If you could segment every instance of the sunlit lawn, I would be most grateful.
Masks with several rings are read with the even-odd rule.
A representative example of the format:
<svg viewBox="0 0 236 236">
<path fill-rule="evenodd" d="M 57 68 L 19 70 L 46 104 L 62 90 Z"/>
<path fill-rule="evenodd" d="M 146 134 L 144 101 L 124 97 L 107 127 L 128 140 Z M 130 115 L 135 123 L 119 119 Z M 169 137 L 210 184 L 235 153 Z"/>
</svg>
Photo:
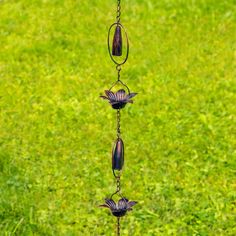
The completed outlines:
<svg viewBox="0 0 236 236">
<path fill-rule="evenodd" d="M 0 2 L 0 235 L 39 236 L 115 235 L 115 220 L 107 210 L 98 208 L 99 204 L 116 189 L 111 170 L 111 151 L 116 135 L 116 114 L 107 103 L 99 98 L 103 91 L 111 86 L 116 77 L 115 67 L 108 55 L 106 42 L 108 28 L 115 21 L 116 1 L 74 0 L 6 0 Z M 133 105 L 128 104 L 122 112 L 122 135 L 125 145 L 125 167 L 122 177 L 122 188 L 125 196 L 140 203 L 121 221 L 122 235 L 146 235 L 150 236 L 183 235 L 215 236 L 236 235 L 236 104 L 235 60 L 236 2 L 232 0 L 136 0 L 122 1 L 122 23 L 126 26 L 130 40 L 130 56 L 121 73 L 122 80 L 128 84 L 132 91 L 138 92 Z"/>
</svg>

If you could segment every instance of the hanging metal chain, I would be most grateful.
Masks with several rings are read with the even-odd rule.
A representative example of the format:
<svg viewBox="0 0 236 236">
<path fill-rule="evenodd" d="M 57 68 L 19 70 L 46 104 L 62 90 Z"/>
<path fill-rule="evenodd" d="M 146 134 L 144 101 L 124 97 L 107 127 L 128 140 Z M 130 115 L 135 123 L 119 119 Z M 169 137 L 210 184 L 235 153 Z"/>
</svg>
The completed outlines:
<svg viewBox="0 0 236 236">
<path fill-rule="evenodd" d="M 121 4 L 120 6 L 121 0 L 117 0 L 117 15 L 116 20 L 117 18 L 117 23 L 121 22 L 120 21 L 121 11 Z"/>
<path fill-rule="evenodd" d="M 116 177 L 116 181 L 117 187 L 116 191 L 118 194 L 121 190 L 120 176 L 118 176 Z"/>
<path fill-rule="evenodd" d="M 121 193 L 121 187 L 120 176 L 121 178 L 120 173 L 117 175 L 115 173 L 113 169 L 113 175 L 115 176 L 116 180 L 116 191 L 112 194 L 110 198 L 112 199 L 114 195 L 118 194 L 119 196 L 123 198 L 123 195 Z"/>
<path fill-rule="evenodd" d="M 118 217 L 117 220 L 117 236 L 120 236 L 120 217 Z"/>
<path fill-rule="evenodd" d="M 122 66 L 118 65 L 117 64 L 116 69 L 118 73 L 118 76 L 117 81 L 120 81 L 120 77 L 121 67 Z"/>
<path fill-rule="evenodd" d="M 120 113 L 120 109 L 118 109 L 117 112 L 117 138 L 120 138 L 121 134 L 120 125 L 120 120 L 121 114 Z"/>
<path fill-rule="evenodd" d="M 119 196 L 123 198 L 122 194 L 121 193 L 121 187 L 120 176 L 121 178 L 120 173 L 117 175 L 115 173 L 113 169 L 113 175 L 115 176 L 116 182 L 116 191 L 111 195 L 110 199 L 112 199 L 114 195 L 118 194 Z"/>
</svg>

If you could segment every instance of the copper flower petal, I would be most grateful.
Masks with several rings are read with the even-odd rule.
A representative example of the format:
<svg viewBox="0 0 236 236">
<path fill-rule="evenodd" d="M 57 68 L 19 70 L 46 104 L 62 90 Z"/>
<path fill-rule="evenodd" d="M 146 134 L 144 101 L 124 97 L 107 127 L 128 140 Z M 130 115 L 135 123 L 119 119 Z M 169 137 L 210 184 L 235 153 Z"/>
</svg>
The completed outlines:
<svg viewBox="0 0 236 236">
<path fill-rule="evenodd" d="M 137 204 L 137 202 L 135 201 L 129 201 L 128 204 L 129 209 L 130 208 Z"/>
<path fill-rule="evenodd" d="M 116 205 L 114 201 L 111 199 L 105 199 L 106 204 L 110 207 L 111 210 L 115 210 L 116 209 Z"/>
<path fill-rule="evenodd" d="M 125 202 L 129 202 L 130 201 L 126 198 L 124 197 L 122 198 Z"/>
<path fill-rule="evenodd" d="M 116 92 L 116 97 L 117 101 L 121 101 L 125 100 L 126 94 L 124 89 L 121 89 Z"/>
<path fill-rule="evenodd" d="M 115 101 L 116 97 L 114 93 L 113 92 L 109 90 L 105 90 L 105 92 L 107 96 L 109 99 L 110 100 Z"/>
<path fill-rule="evenodd" d="M 126 210 L 127 208 L 127 203 L 123 198 L 119 200 L 118 203 L 118 209 L 122 210 Z"/>
<path fill-rule="evenodd" d="M 109 98 L 105 96 L 101 95 L 100 96 L 101 98 L 109 100 Z"/>
<path fill-rule="evenodd" d="M 129 99 L 137 95 L 137 93 L 131 93 L 127 95 L 127 99 Z"/>
<path fill-rule="evenodd" d="M 101 204 L 103 205 L 99 205 L 99 207 L 111 208 L 106 204 Z"/>
</svg>

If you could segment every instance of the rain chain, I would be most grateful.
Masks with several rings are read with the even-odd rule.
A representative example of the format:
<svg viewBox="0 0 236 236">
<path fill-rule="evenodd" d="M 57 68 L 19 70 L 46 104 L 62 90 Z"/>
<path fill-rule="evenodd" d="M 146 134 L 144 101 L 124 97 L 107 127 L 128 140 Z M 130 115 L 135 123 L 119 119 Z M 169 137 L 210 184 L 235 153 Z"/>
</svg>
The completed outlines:
<svg viewBox="0 0 236 236">
<path fill-rule="evenodd" d="M 129 54 L 129 42 L 127 33 L 124 27 L 120 22 L 121 10 L 121 6 L 120 4 L 121 0 L 117 0 L 117 11 L 116 22 L 111 25 L 108 31 L 108 50 L 111 60 L 115 63 L 117 72 L 117 79 L 109 89 L 104 91 L 106 96 L 99 96 L 108 101 L 113 109 L 115 109 L 117 113 L 117 128 L 116 130 L 117 136 L 112 152 L 112 171 L 116 181 L 116 189 L 114 193 L 109 198 L 105 198 L 105 204 L 100 205 L 100 207 L 104 207 L 110 209 L 111 213 L 117 218 L 117 235 L 120 236 L 120 220 L 128 211 L 132 210 L 132 207 L 138 202 L 134 201 L 130 201 L 122 195 L 121 190 L 121 175 L 124 163 L 124 143 L 121 137 L 121 127 L 120 123 L 121 119 L 121 110 L 125 107 L 127 103 L 133 103 L 133 100 L 130 100 L 138 93 L 131 93 L 129 88 L 126 84 L 121 81 L 120 77 L 122 65 L 124 65 L 128 58 Z M 116 86 L 120 86 L 123 87 L 116 92 L 113 92 Z M 118 195 L 119 199 L 117 203 L 112 199 Z M 123 44 L 122 35 L 125 36 L 125 42 L 126 48 Z M 113 41 L 111 46 L 111 35 L 114 31 Z M 122 57 L 123 53 L 125 55 Z"/>
</svg>

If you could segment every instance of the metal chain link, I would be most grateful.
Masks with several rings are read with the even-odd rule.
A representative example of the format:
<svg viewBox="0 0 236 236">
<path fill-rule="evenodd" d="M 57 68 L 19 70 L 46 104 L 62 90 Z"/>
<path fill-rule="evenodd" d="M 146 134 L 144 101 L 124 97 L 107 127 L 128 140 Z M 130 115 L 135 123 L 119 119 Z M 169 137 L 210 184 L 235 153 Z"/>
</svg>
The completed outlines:
<svg viewBox="0 0 236 236">
<path fill-rule="evenodd" d="M 121 134 L 120 125 L 120 120 L 121 114 L 120 113 L 120 109 L 118 109 L 117 112 L 117 138 L 120 138 Z"/>
<path fill-rule="evenodd" d="M 113 169 L 113 174 L 116 180 L 116 191 L 112 194 L 110 198 L 112 199 L 114 195 L 118 194 L 119 196 L 123 198 L 122 194 L 121 193 L 121 185 L 120 176 L 121 178 L 120 173 L 117 175 L 115 173 Z"/>
<path fill-rule="evenodd" d="M 121 67 L 122 66 L 118 65 L 117 64 L 116 69 L 118 73 L 118 76 L 117 81 L 120 81 L 120 77 Z"/>
<path fill-rule="evenodd" d="M 120 236 L 120 217 L 118 217 L 117 220 L 117 236 Z"/>
<path fill-rule="evenodd" d="M 117 176 L 116 179 L 117 189 L 116 190 L 118 194 L 121 190 L 120 176 Z"/>
</svg>

